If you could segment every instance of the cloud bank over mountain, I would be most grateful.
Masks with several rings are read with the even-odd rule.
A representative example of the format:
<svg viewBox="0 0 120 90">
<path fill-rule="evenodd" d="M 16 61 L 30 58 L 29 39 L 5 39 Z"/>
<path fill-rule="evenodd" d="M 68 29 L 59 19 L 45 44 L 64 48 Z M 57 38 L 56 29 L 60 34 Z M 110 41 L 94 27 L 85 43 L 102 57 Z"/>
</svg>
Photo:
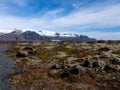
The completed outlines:
<svg viewBox="0 0 120 90">
<path fill-rule="evenodd" d="M 23 29 L 26 28 L 30 28 L 40 30 L 49 30 L 61 32 L 68 32 L 85 33 L 96 38 L 101 39 L 118 39 L 120 40 L 120 30 L 120 11 L 119 13 L 120 7 L 120 0 L 91 0 L 70 0 L 69 2 L 66 0 L 59 0 L 61 1 L 55 0 L 50 0 L 52 1 L 46 0 L 1 0 L 0 3 L 0 31 L 5 32 L 9 32 L 9 31 L 14 29 L 15 28 L 19 28 Z"/>
</svg>

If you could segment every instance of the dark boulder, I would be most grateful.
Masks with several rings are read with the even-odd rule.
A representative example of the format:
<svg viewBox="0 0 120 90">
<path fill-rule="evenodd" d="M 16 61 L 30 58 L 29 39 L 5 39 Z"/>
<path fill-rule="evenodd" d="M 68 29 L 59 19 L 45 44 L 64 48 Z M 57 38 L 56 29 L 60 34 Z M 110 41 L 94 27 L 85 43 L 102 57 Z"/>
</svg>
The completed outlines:
<svg viewBox="0 0 120 90">
<path fill-rule="evenodd" d="M 16 57 L 27 57 L 28 55 L 28 53 L 27 52 L 23 52 L 19 51 L 21 52 L 17 52 Z"/>
<path fill-rule="evenodd" d="M 70 73 L 69 72 L 65 72 L 61 74 L 61 78 L 65 78 L 70 76 Z"/>
<path fill-rule="evenodd" d="M 33 47 L 25 47 L 24 50 L 33 51 Z"/>
<path fill-rule="evenodd" d="M 70 71 L 70 74 L 73 75 L 82 75 L 86 73 L 86 69 L 79 65 L 75 65 L 75 67 L 74 65 Z"/>
<path fill-rule="evenodd" d="M 119 71 L 119 68 L 115 65 L 106 65 L 104 69 L 106 72 L 115 72 Z"/>
<path fill-rule="evenodd" d="M 47 61 L 42 65 L 47 68 L 51 68 L 55 65 L 58 65 L 58 62 L 54 60 L 49 60 Z"/>
<path fill-rule="evenodd" d="M 88 60 L 85 60 L 83 64 L 81 65 L 84 67 L 88 67 L 92 68 L 92 62 Z"/>
<path fill-rule="evenodd" d="M 29 51 L 28 54 L 30 55 L 34 55 L 38 52 L 34 51 Z"/>
<path fill-rule="evenodd" d="M 98 49 L 98 51 L 107 51 L 111 50 L 107 47 L 103 47 L 103 48 Z"/>
<path fill-rule="evenodd" d="M 38 52 L 32 47 L 25 47 L 23 50 L 27 51 L 29 55 L 34 55 Z"/>
<path fill-rule="evenodd" d="M 120 61 L 118 59 L 114 58 L 111 60 L 112 65 L 113 64 L 120 65 Z"/>
<path fill-rule="evenodd" d="M 99 63 L 96 61 L 92 63 L 93 67 L 99 67 Z"/>
<path fill-rule="evenodd" d="M 55 65 L 51 66 L 52 69 L 61 69 L 61 67 L 57 64 L 53 64 Z"/>
</svg>

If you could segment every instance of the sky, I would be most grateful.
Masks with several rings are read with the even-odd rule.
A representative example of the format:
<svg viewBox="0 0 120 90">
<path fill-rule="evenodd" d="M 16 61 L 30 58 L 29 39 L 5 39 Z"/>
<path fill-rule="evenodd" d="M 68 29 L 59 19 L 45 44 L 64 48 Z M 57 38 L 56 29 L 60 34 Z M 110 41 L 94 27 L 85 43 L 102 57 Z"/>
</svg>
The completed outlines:
<svg viewBox="0 0 120 90">
<path fill-rule="evenodd" d="M 87 35 L 91 37 L 93 37 L 97 39 L 114 40 L 120 40 L 120 0 L 0 0 L 0 32 L 8 32 L 12 31 L 16 28 L 23 29 L 27 28 L 39 30 L 47 30 L 59 32 L 68 32 L 79 33 L 83 35 Z"/>
</svg>

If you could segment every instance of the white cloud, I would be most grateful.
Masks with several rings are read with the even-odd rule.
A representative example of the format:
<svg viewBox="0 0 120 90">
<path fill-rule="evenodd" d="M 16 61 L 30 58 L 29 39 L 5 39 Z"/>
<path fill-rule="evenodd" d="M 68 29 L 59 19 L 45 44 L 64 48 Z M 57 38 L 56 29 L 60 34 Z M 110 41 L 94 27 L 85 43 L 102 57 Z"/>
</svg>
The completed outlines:
<svg viewBox="0 0 120 90">
<path fill-rule="evenodd" d="M 42 18 L 44 17 L 44 18 L 48 17 L 46 18 L 57 18 L 59 14 L 61 14 L 64 10 L 64 8 L 60 8 L 60 9 L 49 11 L 48 12 L 44 14 Z"/>
<path fill-rule="evenodd" d="M 79 8 L 79 5 L 75 3 L 73 3 L 72 6 L 76 8 Z"/>
<path fill-rule="evenodd" d="M 55 23 L 60 22 L 60 23 L 56 25 L 60 26 L 66 26 L 64 27 L 69 26 L 81 26 L 86 25 L 85 27 L 90 25 L 91 27 L 91 24 L 95 26 L 96 28 L 96 26 L 100 27 L 111 26 L 120 26 L 120 11 L 119 13 L 120 8 L 120 4 L 116 4 L 118 5 L 115 5 L 103 8 L 103 9 L 98 11 L 94 9 L 93 8 L 81 11 L 80 9 L 80 11 L 76 11 L 66 16 L 61 17 L 54 20 L 53 22 Z"/>
<path fill-rule="evenodd" d="M 93 37 L 99 40 L 120 40 L 120 32 L 82 32 L 82 34 L 87 35 L 91 37 Z"/>
<path fill-rule="evenodd" d="M 120 11 L 119 13 L 120 8 L 120 4 L 118 3 L 119 4 L 107 5 L 109 6 L 98 7 L 95 5 L 91 7 L 87 8 L 85 8 L 81 10 L 74 11 L 68 14 L 69 15 L 61 16 L 57 15 L 62 12 L 64 9 L 60 9 L 52 11 L 45 12 L 47 13 L 43 15 L 43 16 L 35 18 L 34 17 L 28 18 L 22 18 L 13 16 L 5 15 L 0 15 L 0 30 L 5 31 L 11 30 L 15 28 L 32 28 L 40 30 L 43 29 L 47 30 L 48 29 L 53 30 L 57 30 L 55 31 L 62 29 L 67 31 L 68 28 L 68 32 L 71 27 L 74 28 L 78 27 L 82 29 L 87 29 L 93 27 L 102 28 L 107 27 L 111 27 L 120 26 Z M 83 32 L 83 34 L 89 35 L 98 39 L 120 39 L 119 36 L 120 36 L 120 32 L 114 33 L 113 34 L 114 30 L 112 33 L 98 32 Z M 15 2 L 20 4 L 19 0 L 15 0 L 17 1 Z M 22 1 L 21 4 L 22 6 Z"/>
<path fill-rule="evenodd" d="M 31 0 L 5 0 L 7 1 L 4 0 L 5 4 L 7 2 L 16 4 L 20 6 L 26 6 L 26 4 Z"/>
<path fill-rule="evenodd" d="M 26 0 L 10 0 L 15 4 L 16 4 L 20 6 L 25 6 L 26 4 Z"/>
<path fill-rule="evenodd" d="M 76 0 L 72 5 L 73 7 L 77 9 L 81 6 L 87 3 L 89 0 Z"/>
</svg>

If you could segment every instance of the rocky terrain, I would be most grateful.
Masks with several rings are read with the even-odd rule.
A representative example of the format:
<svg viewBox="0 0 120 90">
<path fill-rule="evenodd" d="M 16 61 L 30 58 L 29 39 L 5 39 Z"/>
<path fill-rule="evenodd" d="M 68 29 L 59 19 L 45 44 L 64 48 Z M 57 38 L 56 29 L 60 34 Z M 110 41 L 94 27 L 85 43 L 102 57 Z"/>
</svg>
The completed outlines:
<svg viewBox="0 0 120 90">
<path fill-rule="evenodd" d="M 10 50 L 9 48 L 8 52 L 14 60 L 16 64 L 16 66 L 14 69 L 14 71 L 10 80 L 12 86 L 17 90 L 119 90 L 120 86 L 120 42 L 118 41 L 115 42 L 111 41 L 100 41 L 96 42 L 19 42 L 12 44 Z"/>
</svg>

